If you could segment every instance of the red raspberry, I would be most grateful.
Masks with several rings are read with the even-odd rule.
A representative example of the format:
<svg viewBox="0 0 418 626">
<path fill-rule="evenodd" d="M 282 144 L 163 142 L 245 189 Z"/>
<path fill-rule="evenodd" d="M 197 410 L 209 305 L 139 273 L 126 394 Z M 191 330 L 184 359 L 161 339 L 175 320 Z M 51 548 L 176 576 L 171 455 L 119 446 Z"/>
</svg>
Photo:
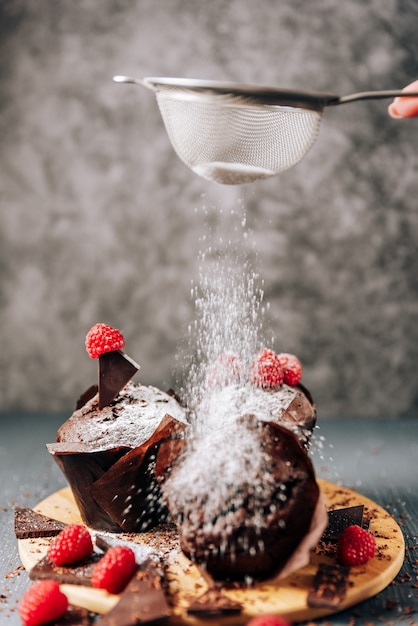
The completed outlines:
<svg viewBox="0 0 418 626">
<path fill-rule="evenodd" d="M 209 387 L 224 386 L 239 381 L 242 374 L 242 364 L 239 358 L 231 352 L 220 353 L 213 365 L 208 368 L 206 376 L 206 381 Z"/>
<path fill-rule="evenodd" d="M 88 331 L 85 342 L 86 349 L 90 357 L 94 359 L 99 357 L 103 353 L 115 351 L 123 349 L 125 345 L 124 337 L 120 331 L 104 323 L 97 323 Z"/>
<path fill-rule="evenodd" d="M 48 557 L 51 562 L 58 566 L 72 564 L 83 560 L 89 557 L 93 550 L 93 543 L 89 532 L 82 524 L 70 524 L 63 529 L 51 542 L 48 552 Z"/>
<path fill-rule="evenodd" d="M 261 615 L 251 619 L 247 624 L 247 626 L 291 626 L 290 622 L 284 618 L 279 616 L 273 615 Z"/>
<path fill-rule="evenodd" d="M 25 626 L 37 626 L 48 623 L 61 617 L 65 614 L 68 606 L 68 599 L 61 591 L 58 582 L 51 580 L 41 580 L 30 587 L 26 592 L 22 598 L 19 605 L 19 614 L 22 621 Z"/>
<path fill-rule="evenodd" d="M 92 584 L 94 587 L 104 589 L 110 593 L 121 593 L 133 576 L 137 568 L 134 552 L 128 546 L 115 546 L 110 548 L 95 566 L 92 577 Z"/>
<path fill-rule="evenodd" d="M 262 387 L 273 387 L 281 385 L 284 379 L 284 372 L 278 356 L 274 351 L 267 349 L 262 349 L 256 356 L 251 367 L 251 382 L 256 385 Z"/>
<path fill-rule="evenodd" d="M 374 558 L 376 546 L 374 536 L 367 531 L 356 525 L 351 525 L 344 530 L 339 537 L 337 548 L 337 555 L 339 560 L 343 565 L 350 566 L 354 566 L 363 564 Z"/>
<path fill-rule="evenodd" d="M 288 385 L 293 386 L 297 385 L 300 381 L 302 377 L 302 365 L 299 359 L 295 356 L 291 354 L 286 353 L 282 353 L 278 355 L 278 356 L 284 372 L 284 383 Z"/>
</svg>

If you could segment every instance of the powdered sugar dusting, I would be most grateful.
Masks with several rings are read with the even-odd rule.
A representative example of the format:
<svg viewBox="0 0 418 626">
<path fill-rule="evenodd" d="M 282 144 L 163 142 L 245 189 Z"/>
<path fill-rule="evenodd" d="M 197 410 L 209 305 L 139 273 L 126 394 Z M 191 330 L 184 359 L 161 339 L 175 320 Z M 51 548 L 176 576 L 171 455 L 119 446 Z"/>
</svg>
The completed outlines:
<svg viewBox="0 0 418 626">
<path fill-rule="evenodd" d="M 251 364 L 258 351 L 267 344 L 262 337 L 263 323 L 263 291 L 259 284 L 259 276 L 252 268 L 249 260 L 234 252 L 233 243 L 229 242 L 233 253 L 225 256 L 214 253 L 218 248 L 210 246 L 200 257 L 200 283 L 191 290 L 196 308 L 196 321 L 190 329 L 193 339 L 189 342 L 197 346 L 184 393 L 193 428 L 193 435 L 184 456 L 174 464 L 162 488 L 170 509 L 176 517 L 184 541 L 190 550 L 203 551 L 208 561 L 210 552 L 218 553 L 242 550 L 249 554 L 261 553 L 264 549 L 262 538 L 272 525 L 285 524 L 280 512 L 286 506 L 291 488 L 287 482 L 294 469 L 291 461 L 284 461 L 278 474 L 279 459 L 273 450 L 278 450 L 280 435 L 270 435 L 267 443 L 264 437 L 267 422 L 282 424 L 303 437 L 303 430 L 297 422 L 297 411 L 292 413 L 291 404 L 302 395 L 301 391 L 286 385 L 266 390 L 254 385 L 251 380 Z M 216 367 L 224 368 L 220 374 Z"/>
<path fill-rule="evenodd" d="M 78 411 L 76 411 L 58 431 L 57 439 L 70 441 L 91 442 L 99 449 L 102 443 L 106 449 L 116 445 L 132 447 L 139 446 L 146 442 L 152 435 L 166 414 L 170 415 L 181 422 L 186 422 L 185 412 L 175 398 L 155 387 L 136 384 L 130 381 L 121 391 L 112 404 L 98 411 L 98 395 L 95 396 Z"/>
<path fill-rule="evenodd" d="M 210 433 L 202 434 L 194 440 L 181 464 L 174 468 L 169 480 L 169 490 L 176 508 L 192 516 L 197 515 L 202 518 L 205 525 L 214 523 L 216 519 L 230 509 L 236 510 L 248 507 L 248 494 L 252 492 L 266 506 L 269 501 L 268 497 L 275 487 L 271 474 L 259 469 L 267 466 L 267 461 L 260 445 L 260 435 L 256 428 L 251 429 L 245 424 L 231 422 Z M 257 512 L 258 506 L 247 512 L 249 517 Z M 199 511 L 195 511 L 197 502 L 199 502 Z"/>
<path fill-rule="evenodd" d="M 259 277 L 252 267 L 249 258 L 243 258 L 234 247 L 233 241 L 229 241 L 225 255 L 219 254 L 218 247 L 209 245 L 206 251 L 200 254 L 200 283 L 191 289 L 196 309 L 196 321 L 190 329 L 191 343 L 197 346 L 195 356 L 189 369 L 187 383 L 183 391 L 190 414 L 194 436 L 184 460 L 174 467 L 165 487 L 169 492 L 175 509 L 187 511 L 192 516 L 203 515 L 206 525 L 228 510 L 248 509 L 248 493 L 252 494 L 251 498 L 263 503 L 261 510 L 268 506 L 273 487 L 271 474 L 266 471 L 268 464 L 260 443 L 260 434 L 246 423 L 239 423 L 239 418 L 246 414 L 252 414 L 266 422 L 274 418 L 277 423 L 282 408 L 286 408 L 296 394 L 289 387 L 274 396 L 251 384 L 248 374 L 252 360 L 262 345 L 263 289 L 259 284 Z M 236 356 L 240 366 L 235 372 L 236 383 L 232 384 L 214 384 L 207 376 L 210 367 L 224 354 Z M 248 517 L 256 515 L 260 507 L 254 506 Z M 192 511 L 200 501 L 199 511 Z M 244 220 L 240 227 L 246 228 Z"/>
<path fill-rule="evenodd" d="M 221 388 L 213 389 L 209 394 L 204 404 L 201 408 L 205 410 L 205 424 L 207 429 L 213 430 L 220 424 L 224 424 L 244 414 L 255 414 L 260 420 L 278 422 L 282 414 L 297 395 L 296 390 L 284 384 L 279 390 L 267 390 L 246 384 L 232 384 Z"/>
</svg>

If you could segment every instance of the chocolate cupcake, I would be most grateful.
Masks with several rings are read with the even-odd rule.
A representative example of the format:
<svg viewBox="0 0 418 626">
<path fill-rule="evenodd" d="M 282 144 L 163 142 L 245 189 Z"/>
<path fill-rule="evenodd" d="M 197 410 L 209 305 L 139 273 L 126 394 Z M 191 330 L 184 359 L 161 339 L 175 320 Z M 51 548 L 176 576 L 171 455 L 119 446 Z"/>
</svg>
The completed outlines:
<svg viewBox="0 0 418 626">
<path fill-rule="evenodd" d="M 268 422 L 273 422 L 286 428 L 295 434 L 304 449 L 308 450 L 317 419 L 316 407 L 311 394 L 302 383 L 302 364 L 296 356 L 288 353 L 276 354 L 273 350 L 265 348 L 257 353 L 249 364 L 232 352 L 222 352 L 206 370 L 204 385 L 196 388 L 192 404 L 196 427 L 201 432 L 218 429 L 219 424 L 226 424 L 241 415 L 254 414 L 258 419 Z"/>
<path fill-rule="evenodd" d="M 233 581 L 263 580 L 287 574 L 308 562 L 310 551 L 319 539 L 326 525 L 327 517 L 316 481 L 313 466 L 295 435 L 278 424 L 261 420 L 252 415 L 246 415 L 236 420 L 232 420 L 223 427 L 190 440 L 166 442 L 161 445 L 157 458 L 156 473 L 161 485 L 164 500 L 177 526 L 182 549 L 186 555 L 216 580 Z"/>
<path fill-rule="evenodd" d="M 185 412 L 173 394 L 164 392 L 155 387 L 132 382 L 130 378 L 138 371 L 139 366 L 120 350 L 125 343 L 119 331 L 99 323 L 89 331 L 88 352 L 99 359 L 99 376 L 98 385 L 92 387 L 83 395 L 71 417 L 58 429 L 55 443 L 47 444 L 47 448 L 68 480 L 72 490 L 83 521 L 94 529 L 126 532 L 147 530 L 167 518 L 167 509 L 161 502 L 159 486 L 155 478 L 154 471 L 156 453 L 162 441 L 181 436 L 187 427 Z"/>
</svg>

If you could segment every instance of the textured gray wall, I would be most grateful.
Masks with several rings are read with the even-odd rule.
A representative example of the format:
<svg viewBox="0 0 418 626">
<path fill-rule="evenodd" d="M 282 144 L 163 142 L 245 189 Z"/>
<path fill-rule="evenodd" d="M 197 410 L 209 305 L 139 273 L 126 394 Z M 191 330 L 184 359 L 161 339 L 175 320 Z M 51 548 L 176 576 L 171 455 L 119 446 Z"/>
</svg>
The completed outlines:
<svg viewBox="0 0 418 626">
<path fill-rule="evenodd" d="M 0 391 L 2 409 L 69 409 L 80 391 L 94 380 L 97 365 L 89 360 L 83 346 L 85 332 L 95 321 L 106 321 L 125 331 L 128 352 L 142 364 L 141 380 L 166 387 L 179 375 L 179 352 L 194 314 L 189 285 L 198 278 L 198 255 L 204 234 L 210 231 L 220 250 L 241 209 L 245 209 L 250 237 L 237 237 L 240 255 L 253 254 L 253 241 L 258 251 L 257 268 L 264 281 L 265 298 L 271 305 L 265 331 L 276 336 L 276 349 L 296 352 L 305 363 L 305 381 L 315 395 L 321 415 L 418 415 L 418 206 L 418 120 L 396 121 L 387 118 L 386 102 L 358 103 L 326 110 L 318 141 L 300 165 L 275 178 L 242 187 L 225 187 L 199 179 L 175 156 L 163 127 L 153 93 L 139 87 L 114 85 L 113 74 L 197 77 L 350 93 L 368 89 L 399 88 L 418 76 L 417 0 L 209 0 L 0 0 Z"/>
</svg>

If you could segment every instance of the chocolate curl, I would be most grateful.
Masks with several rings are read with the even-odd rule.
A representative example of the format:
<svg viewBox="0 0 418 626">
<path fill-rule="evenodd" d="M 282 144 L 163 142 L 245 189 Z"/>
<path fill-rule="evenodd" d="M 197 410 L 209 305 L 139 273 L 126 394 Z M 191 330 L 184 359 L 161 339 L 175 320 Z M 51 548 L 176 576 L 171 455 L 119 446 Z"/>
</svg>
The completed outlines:
<svg viewBox="0 0 418 626">
<path fill-rule="evenodd" d="M 99 356 L 99 372 L 98 376 L 99 408 L 100 410 L 109 405 L 121 390 L 140 368 L 138 364 L 122 351 L 118 350 L 105 353 Z"/>
</svg>

